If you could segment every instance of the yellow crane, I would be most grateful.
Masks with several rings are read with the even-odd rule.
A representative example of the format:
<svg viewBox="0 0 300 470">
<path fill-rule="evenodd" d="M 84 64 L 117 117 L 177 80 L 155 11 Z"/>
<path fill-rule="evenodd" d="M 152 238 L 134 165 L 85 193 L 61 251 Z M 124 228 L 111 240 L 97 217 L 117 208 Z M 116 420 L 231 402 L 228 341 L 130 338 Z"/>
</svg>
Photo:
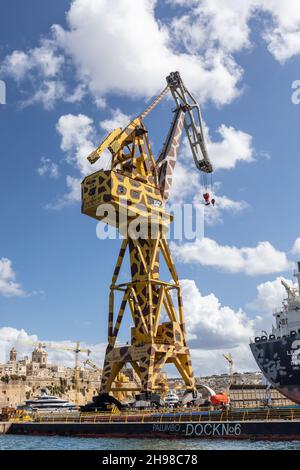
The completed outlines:
<svg viewBox="0 0 300 470">
<path fill-rule="evenodd" d="M 59 347 L 56 349 L 60 349 L 66 351 L 70 351 L 74 353 L 75 353 L 75 363 L 74 372 L 75 394 L 75 401 L 76 405 L 79 405 L 80 383 L 80 361 L 79 354 L 81 353 L 85 353 L 89 356 L 91 352 L 91 350 L 87 348 L 82 348 L 80 345 L 80 341 L 76 341 L 76 346 L 74 347 Z"/>
<path fill-rule="evenodd" d="M 128 385 L 130 381 L 128 376 L 124 373 L 119 372 L 115 378 L 114 385 L 111 389 L 111 391 L 115 397 L 120 401 L 124 400 L 129 393 L 130 396 L 132 392 L 136 392 L 140 390 L 140 385 L 133 376 L 133 380 L 137 386 L 133 387 Z M 101 368 L 94 363 L 89 359 L 86 359 L 83 364 L 89 366 L 100 373 L 102 373 Z"/>
<path fill-rule="evenodd" d="M 86 359 L 83 363 L 85 367 L 87 365 L 91 367 L 95 370 L 99 371 L 101 373 L 102 371 L 100 367 L 99 367 L 89 359 Z"/>
<path fill-rule="evenodd" d="M 196 166 L 201 172 L 205 190 L 203 197 L 206 205 L 215 204 L 208 191 L 208 174 L 212 173 L 213 169 L 206 150 L 200 107 L 181 79 L 179 72 L 171 72 L 166 79 L 167 85 L 157 98 L 135 119 L 123 129 L 119 128 L 111 132 L 87 158 L 92 165 L 100 158 L 103 151 L 107 148 L 111 154 L 111 166 L 109 170 L 100 170 L 84 178 L 82 182 L 82 212 L 87 215 L 117 228 L 123 237 L 122 243 L 110 286 L 108 321 L 108 342 L 104 362 L 101 386 L 101 393 L 105 396 L 111 391 L 112 385 L 121 369 L 129 362 L 141 380 L 141 390 L 148 397 L 157 390 L 160 373 L 166 364 L 173 363 L 183 379 L 187 389 L 196 393 L 196 389 L 189 348 L 186 341 L 185 323 L 180 283 L 167 241 L 167 233 L 173 217 L 167 212 L 166 204 L 169 199 L 182 131 L 185 130 Z M 153 155 L 144 119 L 164 97 L 169 91 L 177 104 L 168 134 L 161 151 L 156 159 Z M 130 312 L 132 317 L 131 340 L 125 346 L 118 346 L 117 342 L 119 330 L 126 310 Z M 128 252 L 130 261 L 131 279 L 125 283 L 119 283 L 118 280 L 123 261 Z M 172 278 L 171 282 L 160 279 L 160 260 L 164 260 Z M 120 305 L 116 311 L 116 293 L 123 295 Z M 162 315 L 165 310 L 166 316 Z"/>
<path fill-rule="evenodd" d="M 229 389 L 233 381 L 233 358 L 231 354 L 232 353 L 227 353 L 229 354 L 223 354 L 223 356 L 227 362 L 228 363 L 229 371 Z"/>
</svg>

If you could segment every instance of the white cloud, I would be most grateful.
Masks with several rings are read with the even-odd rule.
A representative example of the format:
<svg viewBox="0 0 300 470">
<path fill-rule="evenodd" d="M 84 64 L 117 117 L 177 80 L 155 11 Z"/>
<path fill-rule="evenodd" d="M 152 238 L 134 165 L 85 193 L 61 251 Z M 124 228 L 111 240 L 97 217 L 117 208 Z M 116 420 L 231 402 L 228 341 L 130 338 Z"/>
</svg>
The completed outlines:
<svg viewBox="0 0 300 470">
<path fill-rule="evenodd" d="M 227 306 L 222 306 L 218 298 L 213 293 L 203 296 L 193 280 L 182 280 L 181 282 L 186 324 L 186 328 L 191 348 L 200 347 L 204 349 L 230 348 L 235 347 L 244 342 L 247 342 L 253 334 L 253 323 L 242 310 L 235 311 Z"/>
<path fill-rule="evenodd" d="M 298 0 L 286 0 L 283 2 L 280 0 L 259 0 L 261 8 L 271 15 L 271 21 L 267 25 L 263 35 L 269 50 L 275 58 L 282 63 L 294 56 L 300 54 L 300 10 Z"/>
<path fill-rule="evenodd" d="M 239 214 L 248 208 L 249 204 L 243 200 L 239 201 L 230 199 L 228 196 L 218 194 L 218 184 L 214 184 L 210 191 L 211 199 L 214 198 L 215 202 L 214 206 L 211 205 L 207 207 L 203 205 L 204 201 L 203 196 L 204 191 L 206 191 L 201 182 L 201 179 L 198 172 L 193 165 L 188 165 L 179 159 L 176 164 L 174 172 L 170 199 L 169 200 L 169 204 L 171 209 L 187 203 L 192 203 L 193 207 L 201 211 L 199 214 L 204 210 L 204 223 L 210 225 L 215 225 L 223 222 L 223 217 L 224 213 L 234 215 Z"/>
<path fill-rule="evenodd" d="M 37 339 L 36 335 L 29 335 L 23 330 L 18 330 L 14 328 L 10 327 L 0 327 L 0 363 L 7 361 L 9 357 L 9 351 L 12 347 L 18 343 L 22 343 L 26 341 L 36 341 Z M 22 350 L 20 350 L 23 354 L 27 354 L 27 345 L 22 344 Z"/>
<path fill-rule="evenodd" d="M 215 204 L 205 207 L 205 223 L 209 225 L 215 225 L 223 221 L 223 213 L 225 212 L 233 215 L 238 214 L 242 212 L 249 207 L 249 204 L 244 201 L 233 200 L 226 196 L 225 195 L 221 196 L 216 194 L 211 194 L 215 199 Z M 198 194 L 193 201 L 195 205 L 199 204 L 199 200 L 201 200 L 201 196 L 202 195 Z"/>
<path fill-rule="evenodd" d="M 281 283 L 281 279 L 284 279 L 291 287 L 295 287 L 292 281 L 284 278 L 285 277 L 277 277 L 275 280 L 262 283 L 257 286 L 257 296 L 248 306 L 260 312 L 272 314 L 276 310 L 280 309 L 282 305 L 283 300 L 288 296 L 284 287 Z"/>
<path fill-rule="evenodd" d="M 250 20 L 258 19 L 260 32 L 267 45 L 269 51 L 277 61 L 283 62 L 300 53 L 300 12 L 298 0 L 244 0 L 240 3 L 233 0 L 169 0 L 169 4 L 180 4 L 189 8 L 182 16 L 174 19 L 173 24 L 177 39 L 181 39 L 190 52 L 203 52 L 208 48 L 217 47 L 229 52 L 234 53 L 250 46 Z M 261 14 L 266 15 L 261 20 Z"/>
<path fill-rule="evenodd" d="M 252 136 L 244 132 L 222 124 L 217 131 L 223 138 L 219 141 L 213 141 L 210 135 L 208 127 L 204 124 L 204 131 L 209 155 L 215 170 L 222 169 L 232 169 L 241 161 L 249 163 L 254 161 L 253 155 L 254 151 L 252 144 Z M 174 171 L 173 182 L 170 201 L 173 203 L 181 203 L 188 198 L 192 198 L 195 205 L 203 201 L 202 195 L 199 189 L 202 185 L 200 175 L 197 171 L 192 160 L 190 146 L 187 138 L 185 137 L 182 143 L 178 160 Z M 223 211 L 234 213 L 239 213 L 250 206 L 244 201 L 234 201 L 227 196 L 214 194 L 217 186 L 215 183 L 212 192 L 216 200 L 216 205 L 213 211 L 210 207 L 206 212 L 206 222 L 211 225 L 222 220 L 221 213 Z"/>
<path fill-rule="evenodd" d="M 17 80 L 21 80 L 25 78 L 29 78 L 28 75 L 32 76 L 32 72 L 36 72 L 42 77 L 51 79 L 57 76 L 61 69 L 65 61 L 64 56 L 56 53 L 55 46 L 53 41 L 43 40 L 40 47 L 29 49 L 26 53 L 18 50 L 13 51 L 10 55 L 6 56 L 1 66 L 1 72 L 10 76 Z"/>
<path fill-rule="evenodd" d="M 222 355 L 225 351 L 229 351 L 233 354 L 235 362 L 235 370 L 257 370 L 248 345 L 249 336 L 253 334 L 253 326 L 254 320 L 250 320 L 241 310 L 235 311 L 226 306 L 224 308 L 214 294 L 203 296 L 193 281 L 184 279 L 181 283 L 183 290 L 183 298 L 187 330 L 193 363 L 194 370 L 197 375 L 204 375 L 227 372 L 227 365 Z M 59 341 L 52 341 L 47 338 L 40 339 L 36 334 L 30 334 L 25 331 L 3 326 L 0 330 L 0 363 L 7 361 L 9 354 L 9 350 L 14 346 L 17 350 L 19 359 L 25 355 L 30 356 L 35 344 L 39 342 L 51 343 L 56 349 L 46 348 L 50 363 L 63 365 L 69 367 L 74 367 L 74 353 L 59 348 L 74 347 L 74 342 L 69 340 Z M 81 347 L 91 349 L 91 360 L 102 367 L 106 347 L 106 343 L 89 344 L 81 341 Z M 170 373 L 176 375 L 176 371 L 173 367 Z M 81 354 L 82 361 L 87 356 Z"/>
<path fill-rule="evenodd" d="M 26 355 L 30 357 L 35 344 L 42 340 L 36 335 L 27 333 L 24 329 L 19 330 L 11 327 L 0 327 L 0 363 L 6 362 L 9 357 L 9 351 L 14 346 L 17 350 L 18 359 L 22 358 Z M 217 373 L 223 373 L 228 371 L 227 365 L 222 355 L 224 352 L 224 348 L 210 350 L 199 348 L 191 348 L 193 367 L 196 375 L 209 375 Z M 60 350 L 59 347 L 74 347 L 74 342 L 68 340 L 62 341 L 57 341 L 45 340 L 46 343 L 51 343 L 59 348 L 57 349 L 46 348 L 49 363 L 61 365 L 74 368 L 74 352 Z M 233 354 L 235 365 L 235 371 L 257 370 L 257 367 L 251 353 L 247 342 L 234 348 L 226 348 Z M 81 342 L 81 347 L 91 349 L 91 360 L 102 369 L 106 346 L 106 343 L 89 344 L 91 343 Z M 80 355 L 81 365 L 87 356 L 83 353 Z M 177 375 L 175 367 L 170 370 L 170 375 Z"/>
<path fill-rule="evenodd" d="M 90 173 L 98 170 L 107 168 L 111 160 L 111 156 L 109 152 L 105 151 L 97 163 L 92 166 L 86 158 L 90 153 L 99 143 L 100 139 L 97 135 L 93 120 L 89 117 L 83 114 L 73 115 L 75 114 L 67 114 L 60 117 L 57 123 L 56 128 L 61 137 L 61 149 L 66 155 L 67 162 L 80 174 L 80 178 L 69 175 L 66 176 L 67 193 L 60 197 L 53 203 L 47 204 L 47 208 L 60 209 L 71 203 L 80 201 L 81 195 L 80 186 L 82 177 Z M 125 127 L 130 121 L 130 116 L 123 113 L 118 109 L 110 111 L 111 117 L 100 122 L 99 125 L 103 135 L 103 131 L 108 132 L 117 127 Z"/>
<path fill-rule="evenodd" d="M 242 371 L 257 370 L 258 368 L 252 355 L 249 346 L 249 339 L 254 336 L 260 322 L 260 318 L 256 317 L 252 319 L 241 309 L 236 311 L 228 306 L 223 306 L 215 294 L 203 295 L 198 288 L 193 280 L 181 280 L 182 291 L 188 341 L 191 352 L 193 367 L 196 375 L 209 375 L 228 372 L 228 366 L 222 355 L 226 352 L 230 352 L 234 360 L 234 371 Z"/>
<path fill-rule="evenodd" d="M 244 0 L 240 3 L 233 0 L 168 0 L 170 4 L 181 4 L 186 6 L 185 11 L 173 9 L 168 20 L 157 18 L 157 0 L 139 0 L 138 19 L 135 0 L 100 0 L 73 0 L 67 14 L 67 25 L 65 29 L 60 25 L 53 25 L 47 39 L 42 38 L 38 47 L 32 48 L 26 52 L 17 50 L 6 56 L 0 69 L 1 73 L 8 74 L 18 81 L 26 78 L 33 79 L 35 73 L 42 80 L 63 82 L 63 74 L 72 72 L 73 78 L 80 83 L 73 93 L 56 94 L 57 98 L 71 102 L 80 100 L 84 97 L 83 86 L 89 90 L 97 106 L 105 107 L 105 96 L 110 93 L 124 94 L 133 98 L 143 98 L 155 95 L 162 86 L 166 75 L 173 70 L 180 70 L 188 86 L 202 103 L 211 99 L 217 106 L 229 103 L 240 94 L 239 84 L 244 72 L 233 55 L 251 47 L 251 21 L 257 20 L 258 29 L 270 52 L 278 61 L 282 62 L 300 53 L 300 12 L 298 0 Z M 45 100 L 39 92 L 43 105 Z M 37 102 L 37 97 L 28 104 Z"/>
<path fill-rule="evenodd" d="M 202 0 L 196 1 L 184 0 L 174 1 L 170 0 L 169 3 L 173 3 L 182 4 L 191 8 L 180 17 L 176 17 L 172 23 L 172 27 L 175 37 L 183 42 L 187 50 L 193 53 L 204 53 L 208 49 L 220 48 L 225 51 L 232 53 L 239 51 L 250 46 L 250 41 L 249 36 L 250 30 L 248 23 L 251 13 L 251 2 L 246 1 L 238 2 L 234 0 Z"/>
<path fill-rule="evenodd" d="M 241 272 L 250 275 L 259 275 L 280 272 L 290 269 L 291 265 L 285 253 L 277 250 L 267 241 L 260 242 L 254 247 L 245 247 L 239 248 L 234 246 L 220 245 L 214 240 L 206 238 L 189 243 L 178 244 L 171 242 L 171 248 L 175 258 L 182 263 L 194 263 L 206 266 L 210 266 L 225 271 L 233 273 Z"/>
<path fill-rule="evenodd" d="M 52 178 L 58 178 L 59 174 L 59 172 L 58 165 L 48 158 L 42 157 L 41 160 L 41 165 L 42 166 L 38 167 L 37 171 L 40 176 L 48 175 Z"/>
<path fill-rule="evenodd" d="M 47 203 L 45 206 L 46 209 L 60 210 L 69 205 L 75 202 L 79 202 L 81 199 L 81 178 L 78 178 L 68 175 L 67 174 L 66 179 L 67 192 L 61 196 L 60 196 L 53 202 Z"/>
<path fill-rule="evenodd" d="M 13 269 L 11 260 L 2 257 L 0 260 L 0 295 L 7 296 L 19 296 L 26 295 L 21 285 L 16 282 L 16 275 Z"/>
<path fill-rule="evenodd" d="M 63 101 L 69 103 L 73 103 L 80 102 L 86 94 L 86 87 L 82 84 L 77 86 L 70 94 L 68 94 L 66 85 L 63 81 L 59 80 L 43 80 L 40 84 L 35 93 L 30 97 L 25 100 L 21 103 L 23 107 L 31 105 L 35 103 L 41 103 L 46 110 L 52 110 L 55 106 L 58 101 Z"/>
<path fill-rule="evenodd" d="M 294 243 L 291 251 L 294 255 L 299 256 L 300 254 L 300 237 L 298 237 L 295 241 Z"/>
<path fill-rule="evenodd" d="M 67 160 L 82 176 L 101 168 L 108 169 L 111 158 L 110 153 L 106 150 L 93 168 L 87 160 L 88 154 L 97 146 L 105 134 L 118 127 L 124 128 L 131 121 L 131 116 L 124 113 L 118 108 L 109 110 L 110 116 L 98 124 L 102 132 L 99 138 L 92 119 L 84 114 L 75 115 L 71 114 L 64 115 L 59 118 L 56 128 L 61 137 L 61 148 L 66 154 Z M 221 125 L 223 140 L 219 142 L 213 142 L 209 137 L 208 142 L 209 151 L 212 159 L 217 164 L 217 168 L 233 168 L 239 160 L 251 162 L 253 150 L 251 144 L 252 140 L 251 136 L 241 131 Z M 200 175 L 195 168 L 190 153 L 190 148 L 185 137 L 174 172 L 170 203 L 181 204 L 190 198 L 196 206 L 202 199 L 199 189 L 201 185 Z M 216 196 L 216 207 L 206 215 L 206 223 L 213 224 L 222 221 L 221 212 L 240 213 L 249 206 L 245 201 L 234 201 L 224 195 Z M 63 201 L 59 200 L 55 206 L 62 207 L 72 200 L 71 194 L 67 194 Z M 80 192 L 71 192 L 78 195 L 73 200 L 79 200 Z M 72 186 L 69 178 L 68 187 Z"/>
<path fill-rule="evenodd" d="M 91 151 L 95 149 L 96 145 L 96 138 L 97 134 L 95 129 L 93 120 L 89 117 L 83 114 L 74 115 L 72 114 L 68 114 L 60 117 L 57 123 L 56 128 L 61 137 L 61 150 L 66 153 L 68 162 L 84 176 L 90 173 L 106 166 L 108 154 L 104 154 L 98 161 L 97 163 L 92 166 L 87 159 L 87 157 Z M 98 136 L 97 142 L 100 140 Z"/>
<path fill-rule="evenodd" d="M 46 110 L 51 110 L 59 100 L 72 103 L 81 101 L 86 92 L 85 85 L 81 84 L 77 85 L 71 93 L 67 92 L 68 87 L 62 77 L 65 60 L 64 55 L 58 53 L 54 41 L 45 39 L 41 41 L 41 46 L 31 49 L 26 52 L 15 50 L 10 55 L 6 56 L 0 68 L 1 73 L 12 77 L 18 82 L 26 80 L 32 83 L 32 92 L 30 96 L 21 102 L 22 106 L 25 107 L 37 103 L 41 103 Z"/>
<path fill-rule="evenodd" d="M 136 2 L 132 0 L 116 0 L 112 3 L 107 0 L 74 0 L 67 14 L 68 30 L 56 24 L 52 30 L 57 44 L 71 57 L 76 68 L 79 79 L 87 84 L 93 96 L 98 99 L 109 93 L 119 93 L 137 97 L 149 97 L 155 94 L 163 85 L 165 77 L 172 70 L 182 71 L 185 81 L 202 102 L 209 99 L 220 105 L 230 102 L 238 95 L 237 85 L 242 75 L 242 71 L 230 54 L 226 54 L 221 49 L 213 48 L 204 55 L 178 51 L 178 45 L 170 33 L 168 25 L 158 21 L 155 16 L 155 0 L 139 0 L 138 21 L 136 19 Z"/>
<path fill-rule="evenodd" d="M 9 350 L 13 347 L 16 347 L 19 359 L 25 355 L 31 356 L 31 355 L 36 343 L 40 342 L 51 343 L 51 345 L 55 346 L 55 349 L 47 348 L 49 363 L 63 365 L 67 367 L 74 367 L 74 353 L 71 351 L 66 351 L 58 348 L 67 348 L 74 347 L 76 343 L 69 340 L 61 341 L 57 341 L 41 340 L 36 334 L 28 334 L 24 329 L 20 330 L 10 327 L 0 327 L 0 363 L 3 363 L 8 360 L 9 354 Z M 81 341 L 81 348 L 90 349 L 91 353 L 90 357 L 93 362 L 102 367 L 106 344 L 102 343 L 96 344 L 89 344 Z M 82 353 L 80 356 L 82 361 L 86 358 L 86 354 Z"/>
<path fill-rule="evenodd" d="M 116 110 L 110 110 L 111 116 L 111 118 L 109 119 L 102 120 L 100 123 L 100 128 L 107 132 L 108 133 L 119 127 L 124 128 L 130 123 L 131 119 L 129 115 L 124 114 L 121 110 L 117 108 Z"/>
<path fill-rule="evenodd" d="M 241 309 L 235 310 L 228 306 L 223 306 L 215 294 L 203 295 L 198 288 L 193 280 L 183 279 L 181 282 L 186 327 L 188 342 L 191 352 L 194 370 L 197 375 L 207 375 L 227 372 L 228 368 L 223 356 L 224 351 L 233 354 L 235 371 L 242 371 L 257 370 L 257 366 L 252 356 L 249 346 L 249 339 L 254 336 L 256 331 L 260 331 L 261 327 L 270 328 L 270 316 L 264 316 L 251 318 Z M 19 356 L 30 355 L 34 345 L 29 343 L 45 342 L 54 345 L 57 349 L 46 348 L 49 355 L 49 361 L 55 364 L 60 364 L 70 367 L 74 367 L 74 354 L 59 348 L 74 346 L 74 342 L 68 340 L 62 341 L 56 341 L 42 340 L 35 335 L 30 335 L 25 331 L 3 326 L 0 330 L 0 362 L 4 362 L 8 357 L 9 350 L 13 345 L 17 349 Z M 101 367 L 102 367 L 106 343 L 90 344 L 82 342 L 82 347 L 92 350 L 91 359 Z M 271 288 L 272 283 L 258 286 L 258 291 L 261 295 L 266 295 L 270 300 L 275 293 L 275 288 L 279 277 Z M 172 373 L 176 374 L 175 368 Z"/>
<path fill-rule="evenodd" d="M 257 371 L 258 367 L 250 350 L 248 342 L 247 342 L 233 348 L 223 348 L 211 350 L 200 349 L 191 349 L 191 353 L 193 369 L 196 376 L 209 376 L 215 374 L 219 374 L 228 373 L 228 365 L 223 356 L 224 353 L 231 353 L 234 363 L 234 372 L 240 372 Z"/>
<path fill-rule="evenodd" d="M 213 165 L 214 171 L 222 169 L 234 169 L 239 162 L 250 163 L 254 161 L 254 149 L 252 143 L 253 139 L 251 135 L 241 130 L 236 129 L 232 126 L 220 125 L 217 131 L 221 138 L 220 140 L 215 140 L 211 137 L 210 130 L 204 122 L 204 134 L 207 147 L 208 153 Z M 182 145 L 182 157 L 189 165 L 191 161 L 191 152 L 189 143 L 187 137 L 184 137 Z"/>
<path fill-rule="evenodd" d="M 57 123 L 56 128 L 61 138 L 61 150 L 66 154 L 66 160 L 81 176 L 66 175 L 66 180 L 67 192 L 58 198 L 53 202 L 47 204 L 45 208 L 58 210 L 72 203 L 80 201 L 81 195 L 81 191 L 80 187 L 82 177 L 91 172 L 91 166 L 87 159 L 88 154 L 95 148 L 95 132 L 93 120 L 84 114 L 72 115 L 74 114 L 67 114 L 60 117 Z M 99 168 L 99 164 L 95 164 L 93 169 L 95 172 Z"/>
<path fill-rule="evenodd" d="M 95 131 L 93 125 L 93 120 L 84 114 L 72 115 L 74 114 L 68 114 L 60 117 L 57 123 L 56 128 L 61 137 L 61 148 L 67 155 L 67 160 L 83 175 L 87 174 L 91 168 L 90 164 L 87 159 L 88 154 L 95 148 L 94 140 L 95 138 Z"/>
<path fill-rule="evenodd" d="M 56 80 L 45 80 L 40 87 L 33 96 L 33 97 L 24 102 L 23 105 L 29 105 L 35 103 L 41 102 L 45 109 L 49 110 L 53 109 L 57 101 L 61 100 L 64 96 L 66 92 L 63 82 Z"/>
<path fill-rule="evenodd" d="M 29 51 L 27 55 L 28 57 L 29 63 L 31 63 L 31 68 L 37 67 L 43 76 L 51 78 L 57 76 L 61 68 L 65 61 L 64 56 L 60 54 L 56 54 L 52 41 L 43 41 L 41 46 L 33 49 Z"/>
<path fill-rule="evenodd" d="M 65 97 L 65 101 L 69 103 L 72 103 L 81 102 L 87 92 L 86 90 L 86 86 L 83 84 L 78 84 L 71 94 Z"/>
<path fill-rule="evenodd" d="M 241 212 L 243 210 L 247 207 L 248 207 L 247 203 L 244 201 L 239 201 L 233 200 L 229 198 L 226 196 L 219 196 L 217 201 L 220 209 L 231 211 L 235 213 Z"/>
<path fill-rule="evenodd" d="M 235 167 L 238 162 L 251 162 L 254 160 L 253 156 L 252 137 L 251 135 L 240 130 L 237 130 L 233 127 L 222 124 L 217 131 L 222 136 L 222 140 L 215 142 L 212 141 L 208 133 L 207 134 L 207 145 L 209 154 L 215 170 L 222 169 L 231 169 Z"/>
<path fill-rule="evenodd" d="M 195 167 L 191 169 L 188 165 L 184 163 L 179 159 L 176 164 L 173 175 L 172 188 L 171 190 L 170 201 L 171 204 L 180 204 L 184 202 L 188 197 L 194 194 L 199 189 L 200 185 L 200 179 L 197 171 Z"/>
<path fill-rule="evenodd" d="M 22 51 L 15 50 L 13 53 L 5 57 L 4 61 L 1 65 L 0 70 L 2 74 L 13 75 L 16 81 L 22 80 L 26 73 L 30 70 L 31 66 L 30 62 L 28 59 L 28 55 Z"/>
<path fill-rule="evenodd" d="M 77 172 L 80 176 L 67 175 L 66 178 L 67 193 L 61 196 L 54 202 L 46 205 L 47 208 L 56 209 L 60 209 L 71 203 L 80 201 L 81 197 L 81 191 L 80 187 L 82 177 L 97 170 L 108 167 L 111 157 L 108 151 L 104 152 L 98 162 L 92 166 L 86 158 L 94 148 L 95 149 L 100 140 L 95 129 L 93 120 L 89 117 L 83 114 L 74 115 L 68 114 L 60 117 L 57 123 L 56 128 L 61 137 L 61 150 L 66 154 L 66 160 Z M 100 124 L 101 129 L 107 131 L 116 126 L 122 126 L 124 122 L 128 123 L 129 117 L 124 114 L 118 109 L 115 111 L 111 110 L 111 119 L 104 120 Z"/>
</svg>

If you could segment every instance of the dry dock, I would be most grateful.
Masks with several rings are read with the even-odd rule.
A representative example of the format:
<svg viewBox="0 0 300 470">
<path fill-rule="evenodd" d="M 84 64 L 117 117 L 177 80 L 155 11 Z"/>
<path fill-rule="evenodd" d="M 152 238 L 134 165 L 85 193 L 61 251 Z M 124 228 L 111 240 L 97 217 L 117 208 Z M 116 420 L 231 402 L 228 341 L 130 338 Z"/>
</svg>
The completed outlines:
<svg viewBox="0 0 300 470">
<path fill-rule="evenodd" d="M 252 421 L 250 422 L 232 422 L 228 423 L 220 422 L 192 422 L 184 423 L 180 422 L 166 423 L 73 423 L 64 423 L 60 422 L 46 423 L 13 423 L 7 432 L 9 434 L 36 435 L 56 435 L 86 437 L 124 437 L 128 438 L 132 437 L 137 438 L 149 437 L 168 438 L 207 438 L 267 440 L 300 440 L 300 421 L 296 422 L 277 421 L 259 422 Z"/>
<path fill-rule="evenodd" d="M 53 435 L 99 437 L 126 437 L 191 438 L 205 438 L 269 440 L 300 440 L 300 408 L 281 408 L 269 410 L 237 410 L 226 412 L 214 411 L 204 412 L 200 411 L 184 412 L 152 413 L 123 413 L 118 415 L 110 414 L 88 414 L 75 418 L 44 417 L 34 421 L 12 421 L 5 431 L 9 434 L 36 435 Z"/>
</svg>

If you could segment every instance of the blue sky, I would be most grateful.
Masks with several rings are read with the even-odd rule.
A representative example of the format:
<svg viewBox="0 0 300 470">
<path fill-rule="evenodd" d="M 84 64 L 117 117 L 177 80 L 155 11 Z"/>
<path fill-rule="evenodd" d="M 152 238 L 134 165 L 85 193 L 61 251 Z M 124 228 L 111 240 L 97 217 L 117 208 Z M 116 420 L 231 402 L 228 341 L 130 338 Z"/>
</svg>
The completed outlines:
<svg viewBox="0 0 300 470">
<path fill-rule="evenodd" d="M 159 1 L 141 0 L 139 18 L 132 19 L 134 1 L 78 0 L 49 2 L 12 0 L 2 6 L 0 21 L 0 79 L 5 81 L 7 90 L 6 105 L 0 105 L 1 164 L 0 299 L 0 330 L 9 327 L 0 337 L 15 342 L 21 329 L 40 338 L 57 342 L 81 340 L 90 345 L 102 345 L 106 340 L 106 325 L 108 289 L 120 241 L 96 239 L 96 221 L 81 215 L 77 184 L 89 170 L 84 158 L 113 125 L 125 125 L 129 118 L 138 114 L 165 84 L 165 76 L 175 67 L 179 69 L 185 82 L 198 99 L 209 134 L 208 147 L 215 167 L 216 214 L 205 226 L 206 241 L 197 244 L 184 241 L 173 246 L 177 269 L 184 286 L 188 325 L 196 370 L 208 372 L 207 362 L 212 358 L 211 367 L 221 371 L 225 366 L 220 356 L 222 350 L 232 350 L 239 368 L 253 367 L 246 339 L 256 330 L 271 326 L 271 312 L 281 301 L 283 292 L 277 277 L 290 279 L 294 262 L 300 254 L 300 235 L 297 211 L 299 196 L 299 124 L 300 106 L 292 103 L 292 83 L 299 78 L 300 53 L 297 9 L 293 0 L 285 2 L 284 13 L 280 0 L 245 1 L 242 7 L 229 0 L 197 0 Z M 191 157 L 182 147 L 177 174 L 175 199 L 196 204 L 202 202 L 198 176 Z M 159 152 L 171 118 L 172 102 L 166 99 L 146 121 L 155 154 Z M 217 132 L 223 125 L 223 135 Z"/>
</svg>

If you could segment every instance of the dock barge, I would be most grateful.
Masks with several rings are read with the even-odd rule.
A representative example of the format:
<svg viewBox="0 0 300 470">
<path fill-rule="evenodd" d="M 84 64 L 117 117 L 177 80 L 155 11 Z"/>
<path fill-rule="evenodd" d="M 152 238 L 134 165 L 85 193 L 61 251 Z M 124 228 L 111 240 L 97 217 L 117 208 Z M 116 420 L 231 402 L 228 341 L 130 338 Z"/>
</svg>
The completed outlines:
<svg viewBox="0 0 300 470">
<path fill-rule="evenodd" d="M 9 434 L 34 435 L 56 435 L 86 437 L 95 437 L 174 438 L 205 438 L 267 440 L 300 440 L 300 407 L 284 407 L 269 409 L 244 409 L 229 411 L 186 411 L 160 412 L 108 414 L 98 413 L 82 415 L 75 417 L 44 416 L 30 420 L 12 420 L 7 423 L 1 423 L 0 431 Z"/>
</svg>

